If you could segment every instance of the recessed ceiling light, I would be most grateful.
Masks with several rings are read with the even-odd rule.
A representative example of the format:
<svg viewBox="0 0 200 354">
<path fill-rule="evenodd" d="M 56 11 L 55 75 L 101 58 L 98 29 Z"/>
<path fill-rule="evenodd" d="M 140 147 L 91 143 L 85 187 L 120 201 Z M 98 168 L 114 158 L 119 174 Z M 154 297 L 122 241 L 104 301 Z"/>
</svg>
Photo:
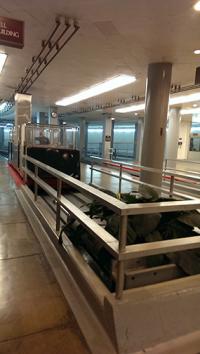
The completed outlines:
<svg viewBox="0 0 200 354">
<path fill-rule="evenodd" d="M 139 114 L 136 112 L 135 115 L 136 116 Z"/>
<path fill-rule="evenodd" d="M 195 108 L 199 106 L 197 104 L 193 104 L 194 109 Z"/>
<path fill-rule="evenodd" d="M 7 58 L 7 54 L 3 53 L 0 53 L 0 74 L 2 72 L 5 62 Z"/>
<path fill-rule="evenodd" d="M 200 11 L 200 1 L 196 2 L 196 3 L 193 7 L 195 11 Z"/>
<path fill-rule="evenodd" d="M 121 75 L 117 76 L 84 90 L 72 96 L 70 96 L 56 102 L 56 105 L 65 106 L 66 106 L 85 100 L 113 90 L 135 82 L 136 80 L 135 76 L 125 75 Z"/>
<path fill-rule="evenodd" d="M 115 120 L 114 116 L 113 118 L 112 116 L 111 120 Z"/>
<path fill-rule="evenodd" d="M 200 55 L 200 49 L 196 49 L 198 50 L 194 50 L 194 54 L 196 55 Z"/>
</svg>

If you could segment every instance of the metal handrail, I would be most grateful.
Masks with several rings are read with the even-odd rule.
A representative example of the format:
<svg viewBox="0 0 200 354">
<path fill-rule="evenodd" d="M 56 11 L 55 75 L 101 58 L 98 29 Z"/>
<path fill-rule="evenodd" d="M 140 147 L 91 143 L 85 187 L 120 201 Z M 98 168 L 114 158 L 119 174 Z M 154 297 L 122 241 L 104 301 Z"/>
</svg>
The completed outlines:
<svg viewBox="0 0 200 354">
<path fill-rule="evenodd" d="M 141 171 L 145 171 L 162 174 L 163 178 L 165 178 L 166 174 L 170 177 L 169 194 L 170 198 L 174 195 L 181 197 L 187 197 L 192 199 L 192 197 L 178 192 L 174 192 L 174 188 L 175 182 L 177 178 L 181 178 L 186 179 L 197 182 L 200 182 L 200 174 L 194 172 L 194 174 L 185 172 L 186 173 L 180 173 L 180 171 L 171 169 L 163 169 L 165 170 L 156 169 L 144 166 L 137 164 L 129 164 L 119 163 L 118 161 L 112 160 L 104 159 L 97 157 L 91 156 L 92 160 L 93 160 L 91 164 L 91 183 L 92 185 L 92 180 L 93 174 L 92 169 L 94 169 L 94 159 L 99 165 L 105 164 L 109 166 L 113 167 L 113 163 L 115 164 L 114 167 L 119 168 L 120 172 L 119 173 L 119 194 L 121 190 L 121 181 L 126 179 L 122 176 L 122 171 L 127 169 L 125 168 L 130 167 L 132 168 L 135 167 L 141 170 Z M 165 188 L 158 187 L 154 185 L 146 184 L 142 181 L 143 184 L 154 188 L 158 190 L 166 192 Z M 200 193 L 200 189 L 197 188 L 196 191 Z M 187 189 L 187 186 L 184 187 Z M 135 183 L 137 183 L 136 180 Z M 104 173 L 106 172 L 101 172 Z"/>
<path fill-rule="evenodd" d="M 124 269 L 124 264 L 127 260 L 154 254 L 162 254 L 171 250 L 176 251 L 199 248 L 200 246 L 200 237 L 180 238 L 176 240 L 170 240 L 138 245 L 126 245 L 127 241 L 127 237 L 128 215 L 134 215 L 183 210 L 192 210 L 200 207 L 200 199 L 192 200 L 147 203 L 145 204 L 127 204 L 114 198 L 63 173 L 45 164 L 26 155 L 22 155 L 25 162 L 24 171 L 34 182 L 34 191 L 35 201 L 37 201 L 38 193 L 38 185 L 56 200 L 57 209 L 56 214 L 56 231 L 60 232 L 60 214 L 61 206 L 81 222 L 82 225 L 96 238 L 104 245 L 110 254 L 116 258 L 117 262 L 116 299 L 121 299 L 124 289 L 125 274 Z M 117 240 L 72 203 L 62 196 L 62 184 L 63 182 L 69 185 L 90 197 L 99 201 L 119 215 L 120 219 L 119 241 Z M 56 177 L 58 181 L 57 191 L 50 186 L 38 176 L 39 168 Z M 31 162 L 34 166 L 34 174 L 27 166 L 27 161 Z"/>
<path fill-rule="evenodd" d="M 169 197 L 171 197 L 171 191 L 165 188 L 159 187 L 145 182 L 141 182 L 140 180 L 123 176 L 122 174 L 117 175 L 101 169 L 97 169 L 96 167 L 92 166 L 91 169 L 91 171 L 95 171 L 118 179 L 122 182 L 122 181 L 126 181 L 135 184 L 147 186 L 155 189 L 166 194 L 169 194 Z M 193 197 L 179 192 L 173 192 L 173 195 L 183 199 L 197 199 Z M 121 183 L 119 183 L 119 189 L 118 191 L 119 197 L 120 199 L 121 189 Z M 90 181 L 91 185 L 95 185 L 91 182 Z M 120 171 L 122 171 L 121 168 Z M 93 176 L 93 174 L 91 175 Z M 93 177 L 92 178 L 93 181 Z"/>
</svg>

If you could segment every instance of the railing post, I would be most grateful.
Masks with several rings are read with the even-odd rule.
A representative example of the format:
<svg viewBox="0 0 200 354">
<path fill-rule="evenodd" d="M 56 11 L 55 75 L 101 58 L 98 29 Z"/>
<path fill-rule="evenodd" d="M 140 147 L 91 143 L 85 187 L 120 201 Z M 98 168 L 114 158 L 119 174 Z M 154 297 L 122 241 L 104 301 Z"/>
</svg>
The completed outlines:
<svg viewBox="0 0 200 354">
<path fill-rule="evenodd" d="M 169 196 L 172 197 L 173 195 L 174 186 L 175 176 L 173 175 L 171 175 L 170 182 L 170 189 Z"/>
<path fill-rule="evenodd" d="M 166 171 L 167 167 L 167 159 L 165 159 L 165 164 L 164 168 Z"/>
<path fill-rule="evenodd" d="M 38 185 L 36 181 L 34 183 L 34 200 L 37 201 L 38 191 Z M 36 178 L 38 178 L 38 166 L 35 165 L 34 169 L 35 177 Z"/>
<path fill-rule="evenodd" d="M 56 199 L 57 203 L 56 216 L 56 231 L 58 232 L 60 229 L 60 208 L 61 210 L 60 203 L 60 199 L 62 191 L 62 182 L 59 178 L 57 181 L 57 201 Z"/>
<path fill-rule="evenodd" d="M 25 148 L 25 154 L 24 159 L 22 156 L 22 167 L 23 165 L 23 160 L 24 162 L 24 166 L 26 170 L 27 168 L 27 162 L 26 158 L 27 154 L 27 145 Z M 26 185 L 27 182 L 27 175 L 25 171 L 23 175 L 23 180 Z M 19 150 L 19 145 L 18 148 Z"/>
<path fill-rule="evenodd" d="M 122 172 L 123 168 L 122 170 L 123 165 L 121 164 L 120 163 L 119 177 L 119 193 L 118 191 L 120 200 L 121 198 L 121 191 L 122 177 Z"/>
<path fill-rule="evenodd" d="M 93 182 L 93 167 L 94 163 L 92 161 L 91 165 L 91 169 L 90 180 L 90 184 L 94 183 Z"/>
<path fill-rule="evenodd" d="M 120 222 L 119 241 L 119 254 L 123 252 L 124 251 L 126 247 L 127 237 L 127 229 L 128 219 L 127 215 L 125 215 L 120 217 Z M 122 297 L 124 286 L 124 261 L 120 260 L 118 260 L 117 269 L 117 273 L 116 292 L 116 297 L 117 299 L 121 299 Z"/>
</svg>

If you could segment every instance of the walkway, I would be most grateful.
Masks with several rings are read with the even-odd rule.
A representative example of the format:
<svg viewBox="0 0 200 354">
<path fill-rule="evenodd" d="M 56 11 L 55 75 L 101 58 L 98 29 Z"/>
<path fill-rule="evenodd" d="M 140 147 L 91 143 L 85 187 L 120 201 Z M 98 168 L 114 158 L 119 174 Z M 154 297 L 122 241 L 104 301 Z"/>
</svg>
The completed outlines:
<svg viewBox="0 0 200 354">
<path fill-rule="evenodd" d="M 16 187 L 9 173 L 6 162 L 1 157 L 0 162 L 0 290 L 0 354 L 89 354 L 89 351 L 80 331 L 77 323 L 50 268 L 39 244 L 35 237 L 17 200 L 14 191 Z"/>
</svg>

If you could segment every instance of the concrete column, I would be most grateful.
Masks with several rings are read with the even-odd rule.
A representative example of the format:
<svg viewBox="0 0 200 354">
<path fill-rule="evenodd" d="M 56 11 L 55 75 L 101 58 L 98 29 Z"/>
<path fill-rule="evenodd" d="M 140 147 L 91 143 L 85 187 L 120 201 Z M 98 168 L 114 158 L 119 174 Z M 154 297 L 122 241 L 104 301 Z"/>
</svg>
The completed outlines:
<svg viewBox="0 0 200 354">
<path fill-rule="evenodd" d="M 178 159 L 189 159 L 194 160 L 193 156 L 190 156 L 194 154 L 193 153 L 189 151 L 190 142 L 191 124 L 192 126 L 191 118 L 187 118 L 185 117 L 181 119 L 180 130 L 179 135 L 180 139 L 181 137 L 182 145 L 179 146 L 178 151 Z"/>
<path fill-rule="evenodd" d="M 171 82 L 172 64 L 170 63 L 154 63 L 149 65 L 148 70 L 148 74 L 146 90 L 145 109 L 144 131 L 142 151 L 141 164 L 145 166 L 158 169 L 162 169 L 163 165 L 165 141 L 167 117 L 168 111 L 169 95 Z M 161 186 L 162 180 L 162 174 L 144 171 L 141 171 L 141 181 L 159 186 Z"/>
<path fill-rule="evenodd" d="M 112 121 L 110 117 L 106 117 L 108 118 L 105 118 L 104 130 L 103 151 L 103 158 L 106 159 L 110 159 L 110 150 L 111 146 L 112 128 Z"/>
<path fill-rule="evenodd" d="M 166 147 L 165 158 L 174 160 L 177 159 L 178 148 L 179 134 L 180 122 L 181 118 L 180 113 L 180 109 L 178 108 L 172 108 L 174 109 L 170 109 L 169 116 L 168 127 L 166 139 Z M 172 168 L 176 168 L 176 161 L 168 161 L 167 166 L 168 167 Z"/>
<path fill-rule="evenodd" d="M 18 93 L 16 93 L 15 96 L 15 126 L 22 125 L 20 124 L 31 122 L 32 108 L 32 96 L 30 95 Z"/>
</svg>

